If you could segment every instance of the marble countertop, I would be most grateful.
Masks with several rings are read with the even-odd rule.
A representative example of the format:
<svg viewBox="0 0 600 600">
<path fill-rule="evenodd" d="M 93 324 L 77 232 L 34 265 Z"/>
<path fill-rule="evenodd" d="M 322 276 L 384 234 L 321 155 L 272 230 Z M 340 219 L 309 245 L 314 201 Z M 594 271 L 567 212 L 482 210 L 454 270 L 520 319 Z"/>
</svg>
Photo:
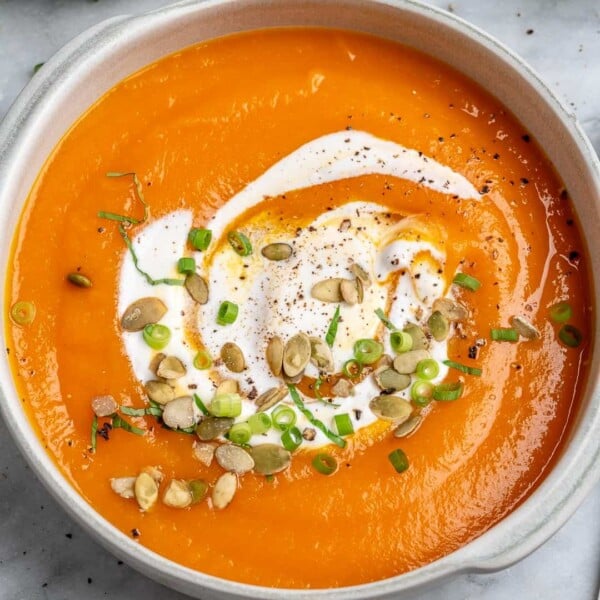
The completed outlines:
<svg viewBox="0 0 600 600">
<path fill-rule="evenodd" d="M 183 600 L 184 596 L 150 581 L 110 555 L 70 520 L 35 478 L 16 448 L 4 424 L 0 421 L 0 600 L 94 600 L 102 598 L 117 600 Z M 457 0 L 453 2 L 430 0 L 432 4 L 451 11 L 490 32 L 532 64 L 579 119 L 595 147 L 600 151 L 600 0 L 506 0 L 499 2 L 476 0 Z M 598 485 L 573 517 L 552 539 L 519 564 L 499 573 L 462 575 L 419 598 L 430 600 L 497 600 L 511 598 L 522 600 L 596 600 L 600 583 L 600 487 Z M 118 14 L 142 12 L 168 3 L 154 0 L 0 0 L 0 119 L 29 78 L 34 65 L 43 62 L 66 42 L 86 28 L 104 19 Z"/>
</svg>

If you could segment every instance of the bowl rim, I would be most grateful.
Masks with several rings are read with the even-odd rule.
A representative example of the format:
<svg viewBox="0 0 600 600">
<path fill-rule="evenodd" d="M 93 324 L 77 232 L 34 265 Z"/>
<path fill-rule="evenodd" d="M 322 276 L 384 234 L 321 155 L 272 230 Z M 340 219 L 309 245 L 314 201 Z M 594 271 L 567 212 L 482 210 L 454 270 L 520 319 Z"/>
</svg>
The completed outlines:
<svg viewBox="0 0 600 600">
<path fill-rule="evenodd" d="M 182 566 L 138 544 L 115 527 L 92 508 L 66 479 L 47 453 L 29 421 L 17 417 L 23 413 L 5 355 L 0 363 L 0 410 L 17 446 L 44 485 L 71 517 L 106 548 L 135 568 L 161 583 L 190 594 L 210 591 L 230 597 L 277 599 L 284 593 L 288 598 L 333 598 L 337 600 L 375 598 L 432 584 L 445 576 L 466 572 L 498 570 L 516 562 L 537 548 L 565 523 L 600 478 L 600 404 L 598 358 L 591 366 L 585 393 L 589 400 L 585 413 L 590 417 L 578 425 L 572 441 L 535 491 L 506 517 L 480 536 L 454 552 L 416 570 L 379 581 L 346 587 L 308 590 L 265 587 L 241 583 L 213 576 Z M 30 140 L 22 134 L 44 118 L 44 100 L 63 91 L 69 80 L 92 62 L 100 60 L 107 49 L 143 36 L 186 14 L 200 15 L 212 9 L 226 9 L 235 4 L 238 9 L 273 4 L 280 0 L 187 0 L 137 16 L 124 16 L 111 18 L 85 31 L 57 52 L 22 91 L 0 125 L 0 221 L 11 208 L 20 159 Z M 458 33 L 490 51 L 510 67 L 534 89 L 568 131 L 578 150 L 598 193 L 594 203 L 600 206 L 600 161 L 584 132 L 566 107 L 531 68 L 511 50 L 477 27 L 446 11 L 412 0 L 308 0 L 308 4 L 366 5 L 416 13 Z M 4 296 L 0 301 L 0 323 L 3 339 L 5 334 Z M 593 344 L 598 347 L 599 336 L 596 330 Z"/>
</svg>

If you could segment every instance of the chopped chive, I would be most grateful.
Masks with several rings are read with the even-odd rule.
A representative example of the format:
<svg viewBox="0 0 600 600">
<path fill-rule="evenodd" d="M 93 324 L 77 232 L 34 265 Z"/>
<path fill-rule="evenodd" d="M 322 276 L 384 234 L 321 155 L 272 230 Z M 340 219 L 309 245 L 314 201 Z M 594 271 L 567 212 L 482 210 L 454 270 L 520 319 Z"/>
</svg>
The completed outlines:
<svg viewBox="0 0 600 600">
<path fill-rule="evenodd" d="M 239 310 L 238 305 L 232 302 L 228 301 L 223 301 L 218 310 L 217 318 L 216 320 L 217 324 L 224 326 L 234 323 L 237 318 Z"/>
<path fill-rule="evenodd" d="M 361 339 L 354 343 L 354 357 L 362 364 L 369 365 L 375 363 L 383 355 L 383 345 L 375 340 L 373 339 Z"/>
<path fill-rule="evenodd" d="M 296 388 L 293 384 L 288 384 L 288 389 L 291 397 L 294 403 L 299 410 L 313 426 L 317 428 L 325 434 L 328 438 L 331 441 L 342 448 L 346 447 L 346 441 L 326 427 L 323 422 L 315 418 L 311 411 L 306 407 L 299 394 Z"/>
<path fill-rule="evenodd" d="M 561 342 L 567 346 L 573 348 L 578 347 L 583 340 L 583 334 L 575 327 L 567 324 L 563 325 L 559 331 L 558 336 Z"/>
<path fill-rule="evenodd" d="M 337 333 L 339 321 L 340 321 L 340 306 L 338 305 L 335 311 L 327 331 L 325 338 L 327 344 L 330 348 L 333 347 Z"/>
<path fill-rule="evenodd" d="M 349 435 L 354 433 L 354 428 L 349 413 L 344 413 L 335 415 L 333 419 L 338 435 L 343 436 Z"/>
<path fill-rule="evenodd" d="M 351 379 L 356 379 L 361 375 L 363 367 L 361 363 L 355 359 L 350 359 L 344 363 L 342 369 L 342 373 L 347 377 Z"/>
<path fill-rule="evenodd" d="M 297 416 L 295 412 L 292 408 L 285 406 L 277 406 L 272 412 L 271 416 L 273 427 L 281 431 L 284 431 L 294 426 L 297 420 Z"/>
<path fill-rule="evenodd" d="M 515 329 L 509 328 L 495 328 L 490 331 L 491 340 L 496 341 L 502 341 L 517 342 L 519 338 L 519 334 Z"/>
<path fill-rule="evenodd" d="M 206 349 L 200 349 L 194 358 L 193 363 L 194 367 L 199 370 L 205 370 L 211 367 L 213 363 L 212 359 L 210 355 Z"/>
<path fill-rule="evenodd" d="M 228 437 L 230 441 L 234 443 L 239 445 L 248 443 L 252 435 L 251 428 L 249 424 L 245 422 L 233 424 L 228 433 Z"/>
<path fill-rule="evenodd" d="M 401 473 L 405 471 L 409 468 L 409 463 L 406 454 L 399 448 L 392 451 L 388 456 L 389 460 L 396 471 L 396 472 Z"/>
<path fill-rule="evenodd" d="M 282 444 L 286 450 L 292 452 L 298 448 L 301 444 L 303 440 L 302 435 L 300 431 L 297 427 L 293 426 L 284 430 L 281 436 L 281 440 Z"/>
<path fill-rule="evenodd" d="M 463 386 L 462 382 L 450 382 L 448 383 L 442 383 L 435 386 L 432 395 L 434 400 L 439 401 L 453 401 L 459 399 L 463 391 Z"/>
<path fill-rule="evenodd" d="M 430 381 L 418 380 L 412 384 L 410 393 L 413 403 L 422 408 L 428 405 L 433 398 L 434 386 Z"/>
<path fill-rule="evenodd" d="M 271 427 L 272 423 L 271 419 L 268 414 L 263 412 L 253 414 L 249 417 L 248 421 L 252 434 L 259 435 L 267 432 Z"/>
<path fill-rule="evenodd" d="M 91 429 L 91 452 L 94 453 L 96 452 L 97 442 L 98 418 L 97 415 L 94 414 Z"/>
<path fill-rule="evenodd" d="M 198 395 L 199 394 L 193 394 L 193 398 L 196 405 L 201 412 L 206 416 L 210 414 L 209 411 L 201 399 Z"/>
<path fill-rule="evenodd" d="M 386 327 L 390 330 L 392 331 L 396 331 L 398 329 L 386 316 L 384 312 L 381 308 L 375 309 L 375 313 Z"/>
<path fill-rule="evenodd" d="M 194 258 L 190 257 L 183 257 L 178 260 L 177 267 L 178 272 L 182 274 L 188 274 L 195 273 L 196 269 L 196 263 Z"/>
<path fill-rule="evenodd" d="M 36 308 L 34 303 L 29 301 L 18 301 L 11 307 L 10 314 L 14 322 L 19 325 L 27 325 L 32 323 L 36 315 Z"/>
<path fill-rule="evenodd" d="M 129 416 L 133 416 L 138 417 L 145 416 L 147 413 L 147 409 L 143 408 L 136 408 L 125 406 L 121 406 L 119 410 L 122 413 Z"/>
<path fill-rule="evenodd" d="M 212 237 L 212 231 L 207 229 L 201 228 L 194 228 L 190 230 L 188 236 L 188 240 L 193 248 L 199 251 L 205 251 L 210 244 Z"/>
<path fill-rule="evenodd" d="M 467 274 L 458 272 L 454 277 L 453 283 L 467 289 L 471 291 L 477 291 L 481 286 L 481 282 L 475 278 Z"/>
<path fill-rule="evenodd" d="M 214 397 L 210 406 L 210 412 L 213 416 L 220 417 L 238 417 L 242 411 L 241 397 L 236 393 L 231 393 L 229 394 L 220 394 Z"/>
<path fill-rule="evenodd" d="M 337 467 L 337 463 L 336 459 L 332 456 L 328 454 L 324 453 L 320 453 L 314 456 L 312 461 L 312 465 L 315 469 L 315 470 L 324 475 L 331 475 L 336 471 Z"/>
<path fill-rule="evenodd" d="M 112 427 L 115 429 L 120 428 L 130 433 L 142 436 L 146 434 L 145 430 L 139 428 L 132 425 L 117 415 L 112 416 Z"/>
<path fill-rule="evenodd" d="M 443 363 L 447 366 L 458 370 L 464 373 L 475 376 L 481 376 L 482 372 L 480 368 L 473 367 L 461 364 L 451 360 L 444 360 Z"/>
<path fill-rule="evenodd" d="M 573 313 L 571 305 L 567 301 L 557 303 L 550 307 L 549 312 L 551 320 L 557 323 L 564 323 L 571 318 Z"/>
<path fill-rule="evenodd" d="M 406 352 L 411 350 L 413 346 L 413 338 L 408 332 L 404 331 L 393 331 L 390 335 L 390 344 L 394 352 L 398 354 Z"/>
<path fill-rule="evenodd" d="M 148 346 L 155 350 L 162 350 L 168 345 L 171 339 L 171 331 L 167 326 L 160 324 L 147 324 L 143 330 L 143 338 Z"/>
<path fill-rule="evenodd" d="M 236 231 L 232 231 L 227 234 L 227 238 L 231 246 L 235 252 L 239 255 L 243 257 L 248 256 L 252 253 L 252 246 L 250 241 L 247 236 L 240 232 Z"/>
<path fill-rule="evenodd" d="M 435 359 L 427 358 L 420 361 L 417 365 L 416 369 L 416 373 L 417 377 L 427 380 L 431 380 L 438 376 L 440 370 L 438 362 Z"/>
</svg>

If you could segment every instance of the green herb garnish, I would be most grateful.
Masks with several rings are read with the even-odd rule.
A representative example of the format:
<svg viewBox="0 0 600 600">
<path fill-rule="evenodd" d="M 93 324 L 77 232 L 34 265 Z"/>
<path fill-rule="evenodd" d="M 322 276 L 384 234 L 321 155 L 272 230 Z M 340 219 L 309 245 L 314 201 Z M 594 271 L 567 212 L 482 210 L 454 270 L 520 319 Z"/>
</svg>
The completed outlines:
<svg viewBox="0 0 600 600">
<path fill-rule="evenodd" d="M 447 366 L 458 370 L 464 373 L 475 376 L 481 376 L 482 372 L 481 368 L 472 367 L 458 363 L 454 361 L 450 360 L 444 360 L 443 363 Z"/>
<path fill-rule="evenodd" d="M 336 309 L 330 324 L 327 331 L 325 338 L 326 342 L 330 348 L 333 347 L 337 333 L 339 321 L 340 321 L 340 306 L 338 305 Z"/>
<path fill-rule="evenodd" d="M 375 309 L 375 313 L 386 327 L 391 331 L 395 331 L 398 329 L 386 316 L 384 312 L 381 308 Z"/>
<path fill-rule="evenodd" d="M 137 435 L 143 436 L 146 432 L 144 430 L 134 426 L 129 423 L 121 418 L 120 416 L 116 414 L 112 416 L 112 425 L 113 429 L 121 428 L 127 432 Z"/>
</svg>

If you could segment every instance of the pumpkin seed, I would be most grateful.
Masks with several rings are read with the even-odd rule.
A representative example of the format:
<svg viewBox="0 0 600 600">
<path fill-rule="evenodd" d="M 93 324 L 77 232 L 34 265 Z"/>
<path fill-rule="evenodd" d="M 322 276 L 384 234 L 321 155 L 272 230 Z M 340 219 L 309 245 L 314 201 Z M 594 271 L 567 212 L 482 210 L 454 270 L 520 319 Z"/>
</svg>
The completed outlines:
<svg viewBox="0 0 600 600">
<path fill-rule="evenodd" d="M 368 288 L 371 284 L 371 279 L 369 275 L 366 270 L 356 263 L 352 263 L 349 268 L 350 272 L 362 283 L 363 287 Z"/>
<path fill-rule="evenodd" d="M 396 428 L 393 433 L 394 437 L 399 438 L 405 437 L 409 435 L 414 432 L 421 423 L 423 419 L 420 415 L 413 415 L 407 420 Z"/>
<path fill-rule="evenodd" d="M 309 362 L 311 357 L 311 345 L 309 337 L 303 333 L 298 333 L 288 340 L 284 348 L 283 355 L 283 370 L 287 376 L 291 378 L 295 377 L 303 371 Z"/>
<path fill-rule="evenodd" d="M 178 379 L 186 375 L 187 371 L 181 360 L 174 356 L 166 356 L 160 363 L 157 368 L 156 374 L 160 377 L 169 380 Z"/>
<path fill-rule="evenodd" d="M 202 501 L 206 497 L 209 487 L 208 483 L 201 479 L 193 480 L 188 483 L 188 485 L 192 498 L 192 504 L 196 504 Z"/>
<path fill-rule="evenodd" d="M 226 394 L 235 394 L 239 393 L 239 385 L 237 381 L 229 379 L 230 380 L 225 380 L 221 382 L 215 391 L 215 396 Z"/>
<path fill-rule="evenodd" d="M 289 244 L 285 243 L 271 243 L 261 249 L 262 255 L 269 260 L 274 261 L 278 261 L 287 260 L 292 254 L 292 248 Z"/>
<path fill-rule="evenodd" d="M 96 396 L 92 399 L 91 404 L 92 409 L 94 413 L 97 417 L 106 417 L 116 413 L 118 409 L 118 405 L 114 398 L 110 395 L 102 395 L 100 396 Z"/>
<path fill-rule="evenodd" d="M 134 488 L 134 492 L 137 503 L 142 511 L 146 511 L 153 507 L 158 498 L 158 485 L 154 479 L 147 473 L 141 472 L 135 480 Z"/>
<path fill-rule="evenodd" d="M 436 341 L 441 341 L 445 340 L 449 333 L 450 327 L 448 319 L 439 311 L 434 311 L 428 319 L 427 324 L 431 333 Z"/>
<path fill-rule="evenodd" d="M 193 410 L 194 403 L 191 396 L 185 396 L 174 399 L 165 406 L 162 416 L 164 423 L 169 427 L 173 429 L 186 429 L 195 425 L 194 408 Z"/>
<path fill-rule="evenodd" d="M 164 477 L 162 472 L 159 467 L 153 466 L 147 466 L 141 469 L 141 473 L 145 473 L 151 476 L 159 486 L 162 481 Z"/>
<path fill-rule="evenodd" d="M 72 284 L 78 287 L 85 288 L 92 287 L 92 283 L 91 279 L 84 275 L 80 273 L 69 273 L 67 276 L 67 280 Z"/>
<path fill-rule="evenodd" d="M 326 372 L 332 372 L 334 368 L 334 363 L 331 349 L 323 339 L 316 337 L 309 337 L 311 351 L 310 362 L 314 364 L 318 368 Z"/>
<path fill-rule="evenodd" d="M 388 390 L 399 391 L 405 389 L 410 386 L 411 380 L 410 375 L 397 372 L 396 370 L 388 367 L 382 367 L 375 370 L 374 374 L 374 378 L 378 386 L 383 390 Z"/>
<path fill-rule="evenodd" d="M 355 280 L 351 280 L 343 279 L 340 283 L 339 289 L 343 300 L 350 305 L 356 305 L 359 301 L 359 295 L 357 287 Z"/>
<path fill-rule="evenodd" d="M 111 478 L 110 481 L 111 489 L 117 494 L 123 498 L 128 499 L 134 498 L 135 494 L 135 484 L 137 477 L 120 477 L 118 478 Z"/>
<path fill-rule="evenodd" d="M 304 370 L 303 370 L 295 376 L 293 377 L 286 376 L 285 372 L 282 376 L 283 379 L 286 384 L 297 384 L 303 379 L 304 375 Z"/>
<path fill-rule="evenodd" d="M 533 325 L 529 320 L 522 316 L 516 315 L 510 318 L 510 323 L 513 328 L 519 333 L 519 335 L 527 339 L 532 340 L 538 339 L 540 336 L 540 332 Z"/>
<path fill-rule="evenodd" d="M 282 386 L 275 388 L 271 388 L 256 398 L 255 403 L 257 406 L 257 412 L 263 412 L 271 408 L 287 396 L 288 390 L 286 386 Z"/>
<path fill-rule="evenodd" d="M 355 281 L 358 297 L 358 303 L 362 305 L 364 298 L 364 287 L 365 287 L 361 279 L 357 278 Z"/>
<path fill-rule="evenodd" d="M 149 365 L 149 369 L 156 375 L 156 374 L 158 367 L 162 361 L 166 358 L 166 354 L 162 353 L 159 353 L 155 354 L 151 361 Z"/>
<path fill-rule="evenodd" d="M 285 470 L 289 465 L 291 461 L 291 453 L 279 445 L 267 443 L 253 446 L 250 450 L 250 454 L 254 460 L 255 464 L 254 468 L 257 473 L 264 475 L 274 474 Z"/>
<path fill-rule="evenodd" d="M 376 362 L 375 366 L 376 370 L 384 366 L 391 367 L 393 363 L 393 360 L 391 356 L 387 354 L 383 354 L 380 359 Z"/>
<path fill-rule="evenodd" d="M 216 417 L 211 416 L 203 418 L 196 428 L 196 433 L 199 439 L 203 441 L 208 441 L 216 439 L 226 433 L 230 429 L 234 422 L 234 419 L 229 417 Z"/>
<path fill-rule="evenodd" d="M 429 351 L 420 349 L 418 350 L 413 350 L 400 354 L 394 359 L 393 366 L 398 373 L 405 374 L 411 374 L 416 372 L 417 365 L 420 361 L 430 357 Z"/>
<path fill-rule="evenodd" d="M 227 471 L 239 474 L 243 474 L 253 469 L 254 467 L 254 461 L 250 454 L 240 447 L 230 444 L 224 444 L 216 448 L 215 457 L 220 466 Z"/>
<path fill-rule="evenodd" d="M 129 305 L 125 311 L 121 319 L 121 325 L 124 330 L 132 332 L 137 331 L 141 331 L 146 325 L 156 323 L 167 313 L 167 307 L 159 298 L 153 297 L 146 297 L 138 300 Z"/>
<path fill-rule="evenodd" d="M 144 387 L 149 399 L 159 404 L 164 405 L 171 401 L 175 398 L 175 391 L 169 384 L 161 381 L 152 380 L 147 382 Z"/>
<path fill-rule="evenodd" d="M 412 349 L 415 350 L 427 349 L 429 347 L 429 343 L 425 334 L 421 328 L 413 324 L 409 324 L 404 327 L 404 331 L 410 335 L 413 341 Z"/>
<path fill-rule="evenodd" d="M 311 296 L 316 299 L 325 302 L 341 302 L 342 300 L 340 285 L 343 280 L 340 278 L 331 278 L 319 282 L 314 285 L 311 290 Z"/>
<path fill-rule="evenodd" d="M 277 377 L 281 374 L 282 368 L 284 344 L 279 336 L 274 336 L 269 340 L 266 351 L 266 360 L 273 375 Z"/>
<path fill-rule="evenodd" d="M 215 485 L 212 492 L 212 498 L 213 506 L 217 509 L 224 509 L 229 505 L 235 495 L 237 488 L 237 477 L 234 473 L 228 472 L 220 476 Z"/>
<path fill-rule="evenodd" d="M 233 372 L 237 373 L 241 372 L 246 368 L 245 359 L 241 349 L 236 344 L 231 342 L 227 342 L 222 346 L 220 353 L 221 358 L 228 369 Z"/>
<path fill-rule="evenodd" d="M 162 500 L 165 505 L 172 508 L 185 508 L 191 505 L 193 501 L 192 492 L 187 482 L 183 480 L 174 480 L 176 479 L 170 481 L 165 490 L 162 497 Z"/>
<path fill-rule="evenodd" d="M 369 406 L 372 411 L 379 419 L 392 422 L 399 425 L 409 419 L 412 413 L 413 409 L 410 403 L 406 400 L 397 396 L 391 395 L 381 395 L 371 400 Z"/>
<path fill-rule="evenodd" d="M 194 442 L 192 450 L 192 453 L 195 458 L 205 466 L 208 467 L 212 464 L 213 457 L 215 452 L 215 446 L 211 444 L 202 442 Z"/>
<path fill-rule="evenodd" d="M 468 309 L 463 305 L 455 301 L 448 298 L 438 298 L 433 302 L 432 310 L 440 312 L 447 320 L 452 322 L 466 320 L 469 315 Z"/>
<path fill-rule="evenodd" d="M 184 285 L 189 294 L 194 301 L 201 305 L 205 305 L 208 301 L 209 297 L 209 292 L 208 285 L 205 279 L 196 273 L 191 273 L 186 276 Z"/>
<path fill-rule="evenodd" d="M 345 398 L 351 395 L 353 391 L 353 386 L 348 380 L 344 379 L 339 379 L 336 383 L 331 389 L 334 396 L 341 397 Z"/>
</svg>

